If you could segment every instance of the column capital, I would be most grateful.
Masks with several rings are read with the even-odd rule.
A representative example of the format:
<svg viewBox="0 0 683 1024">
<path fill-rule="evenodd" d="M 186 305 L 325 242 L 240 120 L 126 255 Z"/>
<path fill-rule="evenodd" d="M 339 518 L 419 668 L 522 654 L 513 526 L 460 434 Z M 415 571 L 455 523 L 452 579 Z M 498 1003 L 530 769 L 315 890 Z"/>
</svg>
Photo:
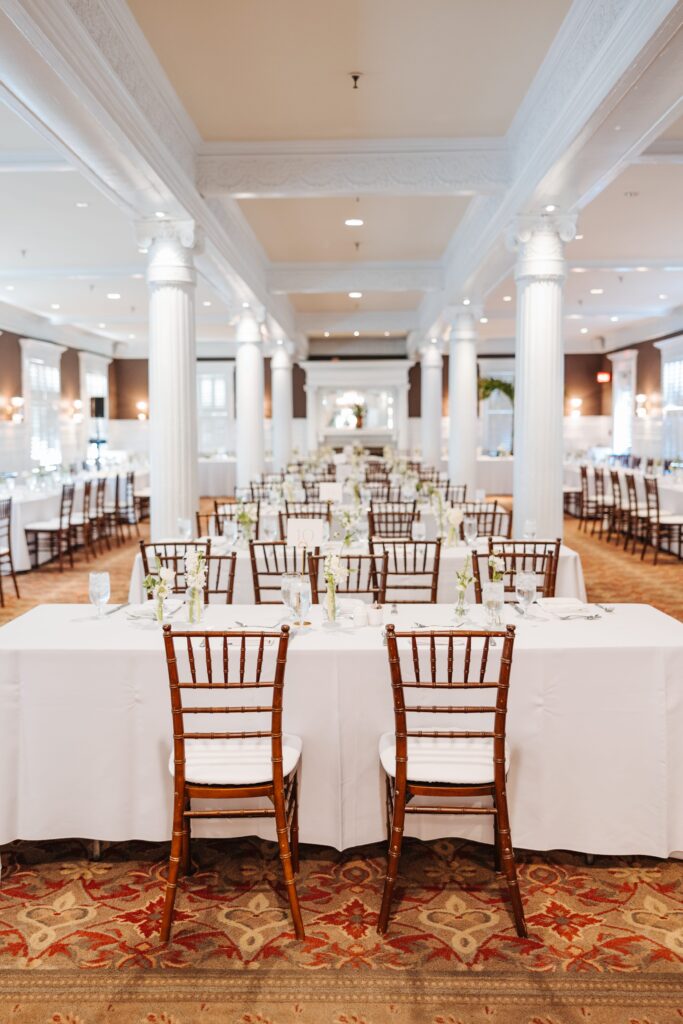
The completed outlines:
<svg viewBox="0 0 683 1024">
<path fill-rule="evenodd" d="M 262 341 L 262 337 L 261 324 L 252 309 L 249 307 L 241 310 L 237 321 L 235 338 L 238 344 L 256 344 L 261 345 Z"/>
<path fill-rule="evenodd" d="M 293 362 L 292 357 L 288 349 L 286 342 L 282 342 L 276 344 L 272 352 L 271 359 L 271 370 L 278 369 L 291 369 Z"/>
<path fill-rule="evenodd" d="M 451 342 L 459 340 L 471 340 L 476 339 L 478 332 L 477 323 L 481 313 L 480 307 L 465 306 L 460 307 L 452 307 L 448 312 L 448 318 L 450 325 L 450 332 L 449 339 Z"/>
<path fill-rule="evenodd" d="M 147 219 L 136 223 L 137 242 L 139 246 L 149 250 L 147 280 L 150 286 L 168 284 L 193 285 L 197 282 L 194 267 L 194 254 L 200 250 L 201 244 L 199 233 L 194 221 L 162 220 Z"/>
<path fill-rule="evenodd" d="M 520 216 L 509 229 L 507 239 L 509 247 L 517 250 L 517 262 L 515 268 L 515 279 L 519 281 L 528 278 L 562 281 L 566 275 L 566 266 L 564 258 L 564 244 L 572 240 L 576 230 L 576 215 L 556 213 L 536 216 Z"/>
<path fill-rule="evenodd" d="M 438 339 L 426 339 L 421 345 L 419 349 L 420 360 L 421 364 L 427 367 L 441 367 L 443 362 L 440 345 Z"/>
</svg>

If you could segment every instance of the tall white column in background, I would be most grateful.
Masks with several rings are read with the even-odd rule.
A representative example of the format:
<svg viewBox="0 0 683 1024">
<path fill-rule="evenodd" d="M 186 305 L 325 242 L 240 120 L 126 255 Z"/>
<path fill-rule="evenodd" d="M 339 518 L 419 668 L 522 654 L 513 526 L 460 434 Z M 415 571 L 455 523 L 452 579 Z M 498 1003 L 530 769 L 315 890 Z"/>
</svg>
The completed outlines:
<svg viewBox="0 0 683 1024">
<path fill-rule="evenodd" d="M 438 343 L 429 341 L 421 348 L 421 439 L 422 461 L 424 465 L 440 469 L 441 459 L 442 390 L 442 368 L 443 362 Z"/>
<path fill-rule="evenodd" d="M 236 483 L 238 488 L 246 488 L 254 480 L 259 479 L 264 467 L 264 372 L 261 333 L 260 326 L 252 311 L 247 309 L 243 311 L 237 326 L 236 337 L 237 345 L 235 385 L 236 389 Z"/>
<path fill-rule="evenodd" d="M 162 222 L 140 225 L 140 239 L 149 249 L 147 276 L 149 288 L 149 358 L 151 537 L 156 540 L 177 536 L 177 518 L 194 519 L 198 506 L 198 457 L 196 391 L 196 351 L 194 299 L 196 282 L 193 255 L 196 242 L 195 227 L 192 222 Z"/>
<path fill-rule="evenodd" d="M 272 354 L 271 361 L 272 428 L 273 470 L 277 472 L 285 471 L 291 459 L 292 442 L 293 414 L 292 359 L 284 343 L 279 343 Z"/>
<path fill-rule="evenodd" d="M 564 398 L 563 287 L 566 272 L 563 244 L 573 238 L 575 229 L 574 219 L 569 217 L 545 216 L 521 221 L 516 226 L 515 236 L 518 252 L 515 275 L 517 286 L 517 307 L 514 420 L 514 531 L 516 536 L 522 536 L 526 520 L 535 520 L 537 536 L 542 539 L 561 537 L 563 529 L 563 420 Z"/>
<path fill-rule="evenodd" d="M 476 486 L 477 454 L 477 329 L 475 314 L 467 309 L 456 314 L 452 322 L 449 345 L 449 476 L 451 484 L 467 484 L 468 496 L 474 497 Z"/>
</svg>

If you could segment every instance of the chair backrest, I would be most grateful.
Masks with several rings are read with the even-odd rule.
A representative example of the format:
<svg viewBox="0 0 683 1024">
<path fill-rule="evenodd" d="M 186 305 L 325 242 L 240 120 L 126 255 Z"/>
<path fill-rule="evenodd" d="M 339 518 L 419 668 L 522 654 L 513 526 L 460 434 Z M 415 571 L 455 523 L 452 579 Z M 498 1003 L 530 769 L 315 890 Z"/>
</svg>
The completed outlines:
<svg viewBox="0 0 683 1024">
<path fill-rule="evenodd" d="M 590 488 L 587 467 L 584 465 L 580 465 L 580 472 L 581 496 L 582 503 L 585 507 L 590 499 Z"/>
<path fill-rule="evenodd" d="M 73 511 L 75 491 L 75 485 L 72 483 L 64 483 L 62 487 L 60 502 L 60 514 L 59 512 L 60 528 L 63 529 L 68 528 L 70 524 Z"/>
<path fill-rule="evenodd" d="M 288 648 L 289 627 L 285 624 L 276 635 L 258 631 L 224 632 L 174 631 L 169 623 L 164 628 L 164 642 L 170 690 L 173 731 L 173 754 L 177 787 L 185 784 L 186 743 L 201 740 L 203 744 L 233 741 L 235 748 L 246 740 L 270 739 L 274 787 L 282 787 L 282 711 L 284 682 Z M 245 715 L 243 728 L 225 728 L 235 721 L 234 715 Z M 272 690 L 270 703 L 261 703 L 259 697 L 262 690 Z"/>
<path fill-rule="evenodd" d="M 482 604 L 482 587 L 484 579 L 491 579 L 492 569 L 488 562 L 492 554 L 503 559 L 504 564 L 503 581 L 505 599 L 514 600 L 516 596 L 516 576 L 518 572 L 533 572 L 537 578 L 537 584 L 543 597 L 554 597 L 555 593 L 561 543 L 560 539 L 552 541 L 535 540 L 531 541 L 517 540 L 494 541 L 489 536 L 488 551 L 484 554 L 475 554 L 472 560 L 476 604 Z M 482 574 L 482 562 L 486 563 L 486 572 Z"/>
<path fill-rule="evenodd" d="M 623 498 L 620 478 L 618 469 L 611 468 L 609 472 L 611 485 L 613 505 L 616 510 L 622 509 L 623 504 Z"/>
<path fill-rule="evenodd" d="M 437 469 L 430 467 L 421 467 L 418 472 L 420 482 L 429 482 L 436 483 L 439 479 L 440 474 Z"/>
<path fill-rule="evenodd" d="M 600 467 L 594 467 L 594 490 L 596 501 L 603 505 L 606 491 L 604 470 Z"/>
<path fill-rule="evenodd" d="M 309 519 L 320 519 L 331 527 L 332 521 L 332 503 L 327 501 L 285 502 L 286 511 L 278 514 L 281 540 L 287 540 L 287 523 L 290 518 Z"/>
<path fill-rule="evenodd" d="M 625 471 L 624 478 L 626 485 L 628 505 L 629 515 L 635 521 L 638 515 L 638 507 L 639 505 L 636 484 L 636 480 L 633 472 Z"/>
<path fill-rule="evenodd" d="M 387 466 L 373 465 L 371 466 L 367 466 L 365 472 L 365 480 L 366 484 L 389 485 L 389 473 L 386 467 Z"/>
<path fill-rule="evenodd" d="M 273 473 L 261 473 L 261 483 L 270 487 L 280 485 L 284 482 L 284 473 L 278 472 L 280 473 L 271 472 Z"/>
<path fill-rule="evenodd" d="M 400 488 L 391 488 L 388 477 L 369 479 L 367 477 L 363 487 L 369 493 L 371 501 L 376 502 L 383 502 L 385 503 L 390 501 L 390 492 L 393 490 L 398 490 L 400 496 Z M 400 497 L 396 499 L 400 501 Z"/>
<path fill-rule="evenodd" d="M 387 648 L 393 696 L 396 744 L 396 786 L 403 791 L 410 776 L 410 739 L 423 738 L 432 740 L 445 751 L 448 745 L 465 746 L 474 739 L 492 740 L 492 777 L 498 786 L 505 783 L 506 714 L 515 634 L 514 625 L 498 632 L 441 630 L 427 632 L 397 631 L 391 623 L 386 629 Z M 425 722 L 425 726 L 414 728 L 413 721 Z M 413 719 L 414 715 L 427 715 L 427 719 Z M 410 701 L 406 704 L 406 690 Z"/>
<path fill-rule="evenodd" d="M 258 482 L 252 482 L 249 487 L 249 496 L 252 502 L 260 502 L 261 500 L 265 501 L 269 499 L 272 488 L 272 485 Z"/>
<path fill-rule="evenodd" d="M 647 515 L 650 522 L 654 522 L 658 524 L 660 519 L 660 507 L 657 477 L 652 476 L 644 476 Z"/>
<path fill-rule="evenodd" d="M 388 566 L 388 554 L 349 554 L 339 556 L 340 565 L 347 570 L 347 577 L 336 586 L 337 593 L 343 595 L 368 596 L 373 601 L 384 603 Z M 324 555 L 310 554 L 308 560 L 309 573 L 311 584 L 312 603 L 319 604 L 319 595 L 326 593 L 326 584 L 324 578 Z"/>
<path fill-rule="evenodd" d="M 380 502 L 372 501 L 368 517 L 369 537 L 399 538 L 410 538 L 412 534 L 412 525 L 419 516 L 416 510 L 416 501 L 386 502 Z"/>
<path fill-rule="evenodd" d="M 12 506 L 12 497 L 0 499 L 0 547 L 11 549 L 11 528 Z"/>
<path fill-rule="evenodd" d="M 385 602 L 400 603 L 437 603 L 437 598 L 440 562 L 441 541 L 416 541 L 381 539 L 370 536 L 370 550 L 372 554 L 388 556 Z"/>
<path fill-rule="evenodd" d="M 204 602 L 233 604 L 237 553 L 233 552 L 228 554 L 210 554 L 207 559 L 207 586 L 204 592 Z"/>
<path fill-rule="evenodd" d="M 196 512 L 195 516 L 196 520 L 197 537 L 209 536 L 214 537 L 223 536 L 224 521 L 230 517 L 221 514 Z"/>
<path fill-rule="evenodd" d="M 304 480 L 302 484 L 305 494 L 305 498 L 306 502 L 315 502 L 319 501 L 320 491 L 320 482 L 314 481 Z"/>
<path fill-rule="evenodd" d="M 512 517 L 510 512 L 503 507 L 494 503 L 487 508 L 479 511 L 464 511 L 462 515 L 474 518 L 477 524 L 477 533 L 479 537 L 495 537 L 510 538 L 512 526 Z M 464 540 L 464 523 L 460 523 L 460 530 L 461 539 Z M 463 505 L 458 506 L 462 511 Z M 465 503 L 465 505 L 476 503 Z"/>
<path fill-rule="evenodd" d="M 84 480 L 83 489 L 82 513 L 84 521 L 87 521 L 92 511 L 92 493 L 93 481 L 89 479 Z"/>
<path fill-rule="evenodd" d="M 455 504 L 460 504 L 466 502 L 467 498 L 467 484 L 453 484 L 449 483 L 445 493 L 445 500 Z"/>
<path fill-rule="evenodd" d="M 214 513 L 216 517 L 215 527 L 220 526 L 220 532 L 223 533 L 227 522 L 236 520 L 241 511 L 246 509 L 251 515 L 254 527 L 253 532 L 253 539 L 258 539 L 260 534 L 260 529 L 261 503 L 260 499 L 237 502 L 221 502 L 214 499 Z"/>
<path fill-rule="evenodd" d="M 97 520 L 102 520 L 105 515 L 106 499 L 107 481 L 107 477 L 100 477 L 97 479 L 95 499 L 95 515 Z"/>
<path fill-rule="evenodd" d="M 185 581 L 185 561 L 187 553 L 192 550 L 204 553 L 207 563 L 211 554 L 211 541 L 201 542 L 192 541 L 152 542 L 140 540 L 140 549 L 143 566 L 143 573 L 145 577 L 156 572 L 158 558 L 161 567 L 173 570 L 173 578 L 169 585 L 169 589 L 175 594 L 184 594 L 187 588 Z M 208 580 L 208 570 L 204 598 L 207 601 Z M 153 598 L 152 592 L 147 592 L 148 600 Z"/>
<path fill-rule="evenodd" d="M 249 546 L 255 604 L 281 604 L 280 589 L 281 577 L 283 573 L 293 572 L 306 573 L 308 569 L 308 554 L 305 548 L 296 548 L 289 546 L 283 541 L 252 541 Z M 314 553 L 319 553 L 317 547 Z"/>
</svg>

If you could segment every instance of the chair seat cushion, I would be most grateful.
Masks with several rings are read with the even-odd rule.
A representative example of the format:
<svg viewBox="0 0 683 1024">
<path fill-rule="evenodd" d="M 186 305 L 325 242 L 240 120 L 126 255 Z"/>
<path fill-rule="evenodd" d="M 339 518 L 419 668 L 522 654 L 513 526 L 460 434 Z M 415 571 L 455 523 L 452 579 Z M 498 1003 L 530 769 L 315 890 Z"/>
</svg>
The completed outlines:
<svg viewBox="0 0 683 1024">
<path fill-rule="evenodd" d="M 58 517 L 45 521 L 41 521 L 30 523 L 25 526 L 25 531 L 30 532 L 48 532 L 57 531 L 61 528 L 66 529 L 66 526 L 61 527 L 59 518 Z"/>
<path fill-rule="evenodd" d="M 82 526 L 84 523 L 84 515 L 81 513 L 76 513 L 71 516 L 70 522 L 72 526 Z"/>
<path fill-rule="evenodd" d="M 241 740 L 186 740 L 185 745 L 185 776 L 187 782 L 210 785 L 247 785 L 272 781 L 271 739 L 267 737 Z M 283 733 L 283 773 L 285 777 L 296 767 L 302 752 L 302 742 L 299 737 Z M 174 756 L 172 751 L 169 761 L 169 771 L 174 775 Z"/>
<path fill-rule="evenodd" d="M 663 513 L 660 513 L 659 521 L 660 525 L 683 525 L 683 515 L 679 515 Z"/>
<path fill-rule="evenodd" d="M 9 547 L 3 546 L 5 547 L 0 547 L 0 557 L 5 557 L 3 556 L 9 555 L 10 551 Z"/>
<path fill-rule="evenodd" d="M 134 491 L 134 497 L 141 499 L 150 498 L 151 494 L 151 489 L 148 487 L 139 489 Z"/>
<path fill-rule="evenodd" d="M 493 740 L 488 738 L 461 739 L 457 740 L 408 737 L 408 779 L 412 781 L 468 785 L 493 783 L 494 778 L 493 755 Z M 395 773 L 395 733 L 382 734 L 379 744 L 380 759 L 385 772 L 393 777 Z M 509 756 L 506 750 L 506 773 L 509 766 Z"/>
</svg>

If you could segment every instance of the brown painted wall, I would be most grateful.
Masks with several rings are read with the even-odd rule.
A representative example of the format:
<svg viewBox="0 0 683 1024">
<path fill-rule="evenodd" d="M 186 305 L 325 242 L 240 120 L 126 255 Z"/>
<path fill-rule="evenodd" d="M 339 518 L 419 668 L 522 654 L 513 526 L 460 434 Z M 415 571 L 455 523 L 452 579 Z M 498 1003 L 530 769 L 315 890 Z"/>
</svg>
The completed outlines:
<svg viewBox="0 0 683 1024">
<path fill-rule="evenodd" d="M 148 374 L 148 361 L 144 359 L 117 359 L 110 364 L 109 380 L 110 390 L 110 419 L 136 419 L 138 412 L 135 405 L 139 401 L 149 401 Z"/>
<path fill-rule="evenodd" d="M 307 395 L 305 389 L 305 382 L 306 378 L 305 371 L 297 364 L 293 364 L 293 417 L 299 419 L 305 419 L 307 414 Z"/>
<path fill-rule="evenodd" d="M 67 349 L 62 355 L 60 363 L 60 372 L 61 396 L 64 401 L 72 402 L 77 399 L 80 399 L 80 372 L 78 351 L 74 349 Z"/>
<path fill-rule="evenodd" d="M 661 393 L 661 351 L 655 347 L 654 341 L 647 341 L 637 346 L 638 351 L 637 370 L 637 393 L 643 393 L 649 396 L 654 393 Z"/>
<path fill-rule="evenodd" d="M 603 369 L 604 357 L 599 354 L 567 354 L 564 361 L 565 379 L 564 387 L 565 403 L 565 414 L 569 414 L 568 402 L 569 398 L 582 398 L 581 414 L 585 416 L 603 415 L 603 400 L 605 392 L 610 393 L 610 384 L 602 385 L 597 382 L 596 377 L 597 372 Z"/>
<path fill-rule="evenodd" d="M 7 402 L 12 396 L 21 396 L 22 392 L 21 373 L 21 348 L 19 342 L 19 336 L 10 332 L 5 331 L 0 334 L 0 397 Z"/>
</svg>

